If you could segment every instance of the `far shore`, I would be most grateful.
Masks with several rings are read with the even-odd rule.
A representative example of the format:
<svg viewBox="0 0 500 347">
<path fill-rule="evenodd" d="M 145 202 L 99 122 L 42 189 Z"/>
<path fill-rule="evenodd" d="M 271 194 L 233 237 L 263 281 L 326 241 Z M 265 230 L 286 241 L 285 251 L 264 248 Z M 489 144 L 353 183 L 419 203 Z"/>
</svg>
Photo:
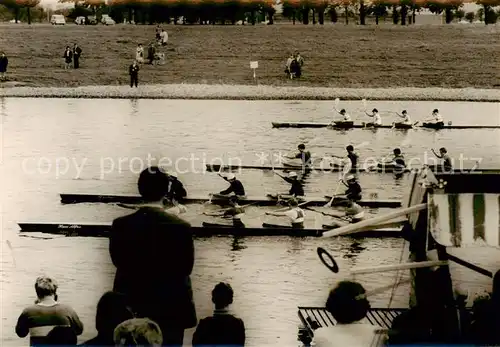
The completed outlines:
<svg viewBox="0 0 500 347">
<path fill-rule="evenodd" d="M 317 87 L 281 87 L 265 85 L 194 84 L 179 84 L 141 85 L 137 88 L 131 88 L 127 85 L 105 86 L 89 86 L 62 88 L 58 87 L 32 87 L 11 85 L 7 82 L 0 85 L 0 97 L 49 98 L 64 98 L 153 99 L 197 99 L 230 100 L 333 100 L 337 98 L 344 100 L 358 100 L 362 99 L 381 100 L 448 101 L 500 102 L 500 89 L 458 88 L 454 89 L 440 88 L 413 88 L 409 87 L 397 88 L 339 88 Z"/>
</svg>

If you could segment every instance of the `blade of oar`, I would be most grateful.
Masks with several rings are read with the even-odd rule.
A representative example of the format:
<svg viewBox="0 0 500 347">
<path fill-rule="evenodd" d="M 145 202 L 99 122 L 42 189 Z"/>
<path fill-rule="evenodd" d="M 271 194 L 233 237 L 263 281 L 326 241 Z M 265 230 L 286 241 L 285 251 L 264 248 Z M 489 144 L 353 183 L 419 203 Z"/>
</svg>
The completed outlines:
<svg viewBox="0 0 500 347">
<path fill-rule="evenodd" d="M 376 226 L 376 225 L 389 220 L 412 213 L 423 210 L 427 208 L 427 204 L 424 203 L 401 209 L 397 211 L 393 212 L 380 216 L 372 218 L 350 225 L 330 230 L 323 233 L 322 237 L 329 237 L 340 236 L 344 235 L 353 234 L 369 227 Z"/>
<path fill-rule="evenodd" d="M 306 202 L 299 203 L 297 207 L 301 207 L 306 205 L 310 203 L 310 201 L 304 201 Z M 286 207 L 284 208 L 279 209 L 275 211 L 272 212 L 281 212 L 286 210 L 290 208 L 291 207 Z"/>
<path fill-rule="evenodd" d="M 317 248 L 317 253 L 321 261 L 326 267 L 332 271 L 332 272 L 337 273 L 339 272 L 339 268 L 338 265 L 335 260 L 324 248 L 320 247 Z M 327 262 L 324 258 L 325 254 L 326 255 L 328 260 L 330 260 L 332 264 L 331 265 L 327 263 Z"/>
<path fill-rule="evenodd" d="M 334 101 L 334 107 L 337 112 L 339 112 L 338 110 L 339 102 L 340 104 L 340 99 L 338 98 L 337 97 Z"/>
<path fill-rule="evenodd" d="M 13 248 L 10 241 L 8 240 L 6 240 L 7 245 L 9 248 L 10 249 L 13 261 L 14 267 L 18 267 L 16 265 L 16 261 Z"/>
<path fill-rule="evenodd" d="M 339 179 L 337 186 L 333 194 L 331 199 L 328 203 L 323 206 L 325 207 L 331 207 L 332 204 L 340 187 L 340 185 L 342 181 L 342 179 Z"/>
<path fill-rule="evenodd" d="M 397 264 L 385 265 L 373 267 L 351 269 L 351 275 L 368 274 L 382 272 L 394 271 L 410 269 L 422 268 L 429 267 L 444 266 L 448 265 L 448 261 L 424 261 L 420 262 L 413 262 Z"/>
<path fill-rule="evenodd" d="M 365 99 L 360 100 L 362 101 L 363 107 L 366 112 L 367 109 L 367 100 Z"/>
</svg>

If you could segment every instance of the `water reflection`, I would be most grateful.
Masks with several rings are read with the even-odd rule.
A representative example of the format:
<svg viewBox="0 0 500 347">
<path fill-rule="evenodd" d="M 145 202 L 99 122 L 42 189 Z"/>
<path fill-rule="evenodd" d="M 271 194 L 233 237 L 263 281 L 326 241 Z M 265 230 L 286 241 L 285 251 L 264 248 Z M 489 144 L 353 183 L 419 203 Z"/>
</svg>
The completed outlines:
<svg viewBox="0 0 500 347">
<path fill-rule="evenodd" d="M 130 102 L 130 106 L 131 112 L 130 114 L 133 116 L 138 116 L 139 114 L 139 112 L 138 99 L 130 99 L 129 102 Z"/>
<path fill-rule="evenodd" d="M 244 238 L 240 236 L 235 236 L 232 238 L 231 245 L 231 251 L 233 252 L 237 252 L 247 248 L 247 247 L 244 243 Z M 234 259 L 233 260 L 234 262 Z"/>
<path fill-rule="evenodd" d="M 343 247 L 341 250 L 343 254 L 342 258 L 350 260 L 349 261 L 349 265 L 352 266 L 356 265 L 358 256 L 367 248 L 363 246 L 363 240 L 357 240 L 352 242 L 347 245 L 347 247 Z"/>
</svg>

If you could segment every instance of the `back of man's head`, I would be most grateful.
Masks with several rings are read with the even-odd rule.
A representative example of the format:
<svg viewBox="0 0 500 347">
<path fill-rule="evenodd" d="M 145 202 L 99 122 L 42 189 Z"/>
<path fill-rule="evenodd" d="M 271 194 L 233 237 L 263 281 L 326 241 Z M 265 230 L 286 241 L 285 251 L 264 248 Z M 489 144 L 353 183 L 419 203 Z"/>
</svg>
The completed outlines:
<svg viewBox="0 0 500 347">
<path fill-rule="evenodd" d="M 229 283 L 219 282 L 214 288 L 212 292 L 212 302 L 214 303 L 215 307 L 220 309 L 221 308 L 227 307 L 228 305 L 232 304 L 233 300 L 233 290 Z"/>
<path fill-rule="evenodd" d="M 156 166 L 152 166 L 142 171 L 139 177 L 138 184 L 138 189 L 140 194 L 145 200 L 150 201 L 159 201 L 167 194 L 168 190 L 169 181 L 168 176 L 163 170 Z"/>
<path fill-rule="evenodd" d="M 116 346 L 161 346 L 163 342 L 163 338 L 161 330 L 158 324 L 147 318 L 134 318 L 123 322 L 116 327 L 114 333 L 114 341 Z"/>
</svg>

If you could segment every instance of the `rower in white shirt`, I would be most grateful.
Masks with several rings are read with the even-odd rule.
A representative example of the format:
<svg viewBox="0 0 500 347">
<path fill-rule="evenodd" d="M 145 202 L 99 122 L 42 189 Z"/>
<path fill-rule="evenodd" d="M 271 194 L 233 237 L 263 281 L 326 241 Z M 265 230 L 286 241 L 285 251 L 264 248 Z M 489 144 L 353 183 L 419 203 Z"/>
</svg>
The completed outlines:
<svg viewBox="0 0 500 347">
<path fill-rule="evenodd" d="M 403 118 L 403 122 L 402 122 L 399 124 L 411 125 L 411 119 L 406 110 L 404 110 L 403 109 L 402 114 L 399 114 L 397 111 L 396 113 L 399 117 Z"/>
<path fill-rule="evenodd" d="M 305 214 L 303 210 L 298 206 L 298 202 L 295 198 L 291 198 L 288 202 L 290 209 L 284 212 L 266 212 L 267 215 L 280 216 L 285 216 L 289 218 L 293 229 L 304 229 L 304 220 Z"/>
<path fill-rule="evenodd" d="M 351 121 L 351 117 L 350 116 L 346 111 L 345 109 L 340 109 L 342 110 L 338 113 L 343 116 L 343 121 L 348 122 L 346 121 Z"/>
<path fill-rule="evenodd" d="M 378 126 L 382 125 L 381 117 L 377 109 L 375 107 L 372 111 L 372 114 L 369 113 L 365 111 L 366 115 L 373 118 L 373 121 L 374 122 L 365 124 L 367 126 Z"/>
<path fill-rule="evenodd" d="M 444 126 L 444 122 L 443 118 L 440 114 L 438 109 L 434 109 L 432 113 L 432 116 L 424 121 L 424 124 L 432 124 L 442 126 Z"/>
</svg>

